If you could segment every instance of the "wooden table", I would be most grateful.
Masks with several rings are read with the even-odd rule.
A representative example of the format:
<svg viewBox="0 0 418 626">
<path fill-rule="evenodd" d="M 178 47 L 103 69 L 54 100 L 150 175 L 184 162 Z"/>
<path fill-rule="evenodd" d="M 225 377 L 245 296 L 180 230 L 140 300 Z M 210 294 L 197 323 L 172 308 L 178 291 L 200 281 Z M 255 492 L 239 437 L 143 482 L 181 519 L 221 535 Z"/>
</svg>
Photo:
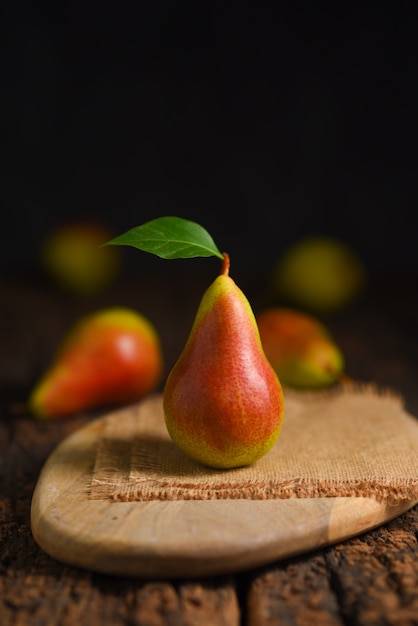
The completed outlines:
<svg viewBox="0 0 418 626">
<path fill-rule="evenodd" d="M 64 332 L 83 313 L 104 306 L 119 304 L 136 307 L 153 320 L 162 338 L 168 372 L 187 336 L 200 296 L 217 271 L 212 262 L 196 260 L 192 262 L 149 263 L 123 278 L 104 294 L 88 300 L 81 300 L 59 291 L 44 278 L 24 275 L 0 277 L 0 482 L 0 625 L 5 626 L 17 625 L 104 626 L 141 625 L 258 626 L 274 624 L 339 625 L 353 624 L 406 626 L 418 623 L 418 506 L 385 526 L 339 544 L 253 570 L 209 579 L 155 581 L 113 577 L 82 570 L 59 563 L 42 552 L 32 538 L 30 523 L 31 498 L 41 469 L 49 453 L 67 436 L 101 414 L 100 410 L 40 424 L 24 408 L 29 389 L 48 362 Z M 371 283 L 363 298 L 353 307 L 326 320 L 346 355 L 347 371 L 353 378 L 393 388 L 404 396 L 407 410 L 418 417 L 418 308 L 417 277 L 394 277 Z M 232 269 L 231 274 L 249 296 L 255 309 L 267 301 L 256 276 Z"/>
</svg>

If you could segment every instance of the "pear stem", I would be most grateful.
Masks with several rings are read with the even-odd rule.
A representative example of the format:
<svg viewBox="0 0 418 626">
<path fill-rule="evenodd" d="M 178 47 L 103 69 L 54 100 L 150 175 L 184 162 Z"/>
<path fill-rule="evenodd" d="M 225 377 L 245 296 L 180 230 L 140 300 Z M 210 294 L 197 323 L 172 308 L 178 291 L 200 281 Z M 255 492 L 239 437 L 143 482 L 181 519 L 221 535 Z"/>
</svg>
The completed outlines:
<svg viewBox="0 0 418 626">
<path fill-rule="evenodd" d="M 229 274 L 230 262 L 230 258 L 228 254 L 227 253 L 223 253 L 223 260 L 221 270 L 221 275 L 228 276 Z"/>
<path fill-rule="evenodd" d="M 351 385 L 355 384 L 355 379 L 354 379 L 343 372 L 340 372 L 338 376 L 338 379 L 340 383 L 344 384 Z"/>
</svg>

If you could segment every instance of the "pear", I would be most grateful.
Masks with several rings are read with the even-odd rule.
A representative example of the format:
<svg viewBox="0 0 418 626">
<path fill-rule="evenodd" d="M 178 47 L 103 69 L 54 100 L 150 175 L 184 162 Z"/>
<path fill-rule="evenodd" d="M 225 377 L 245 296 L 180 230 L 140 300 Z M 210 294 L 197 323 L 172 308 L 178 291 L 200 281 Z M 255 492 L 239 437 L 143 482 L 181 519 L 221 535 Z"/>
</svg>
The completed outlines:
<svg viewBox="0 0 418 626">
<path fill-rule="evenodd" d="M 332 337 L 325 325 L 312 315 L 289 308 L 281 307 L 273 307 L 264 310 L 257 314 L 257 320 L 262 344 L 266 355 L 284 386 L 306 389 L 325 388 L 344 378 L 344 358 L 341 350 Z"/>
<path fill-rule="evenodd" d="M 272 292 L 280 301 L 315 315 L 330 314 L 348 307 L 359 298 L 365 287 L 366 281 L 366 270 L 360 258 L 350 245 L 336 238 L 328 236 L 315 236 L 311 235 L 295 241 L 280 257 L 272 273 Z"/>
<path fill-rule="evenodd" d="M 110 236 L 109 228 L 100 222 L 83 220 L 83 221 L 67 223 L 52 230 L 42 243 L 41 250 L 41 261 L 46 274 L 53 279 L 56 284 L 65 291 L 79 297 L 90 297 L 102 293 L 115 279 L 119 273 L 121 262 L 119 251 L 115 248 L 101 246 Z"/>
<path fill-rule="evenodd" d="M 283 391 L 279 380 L 263 351 L 254 314 L 246 297 L 229 275 L 229 257 L 225 253 L 221 273 L 204 293 L 184 349 L 169 374 L 163 391 L 163 401 L 166 426 L 173 441 L 184 453 L 196 461 L 209 467 L 226 469 L 252 464 L 268 452 L 278 439 L 283 421 L 284 411 Z"/>
<path fill-rule="evenodd" d="M 101 310 L 90 314 L 81 319 L 66 335 L 51 365 L 34 387 L 28 400 L 29 408 L 36 417 L 42 419 L 62 417 L 76 412 L 109 405 L 117 405 L 136 401 L 156 388 L 161 376 L 163 359 L 158 335 L 154 327 L 148 319 L 132 309 L 115 307 Z"/>
</svg>

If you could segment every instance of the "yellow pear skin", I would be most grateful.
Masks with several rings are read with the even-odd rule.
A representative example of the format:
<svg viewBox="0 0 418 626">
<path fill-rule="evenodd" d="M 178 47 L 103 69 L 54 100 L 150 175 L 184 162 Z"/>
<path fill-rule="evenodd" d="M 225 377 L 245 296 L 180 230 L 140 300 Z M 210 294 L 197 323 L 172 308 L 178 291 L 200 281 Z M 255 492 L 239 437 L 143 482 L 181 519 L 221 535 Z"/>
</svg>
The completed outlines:
<svg viewBox="0 0 418 626">
<path fill-rule="evenodd" d="M 293 309 L 281 307 L 273 307 L 262 311 L 256 316 L 263 347 L 266 355 L 284 386 L 306 389 L 326 388 L 345 377 L 344 372 L 344 358 L 341 350 L 335 342 L 327 328 L 316 318 L 308 314 Z"/>
<path fill-rule="evenodd" d="M 187 455 L 198 462 L 210 467 L 225 469 L 249 465 L 264 456 L 276 442 L 281 430 L 284 414 L 283 391 L 279 380 L 263 351 L 255 318 L 246 296 L 229 276 L 229 257 L 225 254 L 221 273 L 204 293 L 189 336 L 183 351 L 167 378 L 163 395 L 165 419 L 168 431 L 175 444 Z"/>
</svg>

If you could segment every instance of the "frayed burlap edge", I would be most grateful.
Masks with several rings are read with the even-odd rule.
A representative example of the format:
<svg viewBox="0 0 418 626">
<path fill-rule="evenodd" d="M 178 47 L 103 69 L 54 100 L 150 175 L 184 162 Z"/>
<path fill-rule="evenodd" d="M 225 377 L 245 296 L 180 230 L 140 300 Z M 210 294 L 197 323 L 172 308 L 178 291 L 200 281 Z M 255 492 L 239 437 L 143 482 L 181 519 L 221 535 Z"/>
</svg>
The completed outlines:
<svg viewBox="0 0 418 626">
<path fill-rule="evenodd" d="M 414 472 L 414 476 L 404 476 L 401 480 L 386 475 L 377 477 L 372 475 L 353 480 L 337 480 L 299 477 L 278 479 L 270 477 L 265 480 L 258 478 L 254 479 L 251 468 L 239 468 L 239 472 L 248 474 L 248 478 L 238 480 L 233 476 L 237 470 L 222 471 L 222 476 L 217 477 L 218 471 L 196 465 L 196 475 L 200 478 L 197 485 L 192 476 L 190 481 L 183 476 L 161 476 L 157 479 L 144 475 L 129 473 L 133 442 L 127 428 L 126 440 L 117 443 L 109 455 L 104 454 L 101 459 L 100 467 L 96 466 L 90 486 L 90 499 L 106 499 L 118 502 L 161 500 L 202 500 L 247 499 L 256 500 L 327 497 L 372 497 L 378 500 L 393 501 L 418 499 L 418 469 Z M 414 435 L 418 443 L 418 425 L 414 418 L 403 412 L 404 400 L 400 394 L 389 388 L 381 388 L 374 384 L 357 384 L 348 383 L 323 392 L 299 392 L 291 390 L 285 390 L 285 398 L 295 398 L 309 403 L 341 397 L 341 394 L 356 395 L 388 401 L 404 420 L 410 420 L 406 426 L 414 426 Z M 159 405 L 161 398 L 155 397 L 149 399 L 154 410 Z M 206 471 L 208 476 L 207 484 L 202 476 Z M 103 442 L 106 449 L 106 437 Z"/>
<path fill-rule="evenodd" d="M 344 482 L 322 481 L 315 482 L 303 479 L 275 482 L 270 480 L 253 484 L 247 482 L 231 485 L 218 485 L 208 484 L 206 491 L 202 484 L 197 490 L 194 485 L 176 485 L 175 481 L 171 481 L 167 484 L 161 483 L 148 486 L 149 490 L 138 489 L 135 484 L 131 484 L 120 492 L 114 483 L 100 483 L 96 481 L 92 499 L 109 499 L 115 502 L 122 502 L 159 500 L 163 501 L 172 500 L 215 500 L 238 499 L 260 500 L 302 498 L 347 497 L 372 497 L 379 501 L 418 500 L 418 480 L 412 480 L 407 484 L 385 483 L 381 481 Z"/>
</svg>

